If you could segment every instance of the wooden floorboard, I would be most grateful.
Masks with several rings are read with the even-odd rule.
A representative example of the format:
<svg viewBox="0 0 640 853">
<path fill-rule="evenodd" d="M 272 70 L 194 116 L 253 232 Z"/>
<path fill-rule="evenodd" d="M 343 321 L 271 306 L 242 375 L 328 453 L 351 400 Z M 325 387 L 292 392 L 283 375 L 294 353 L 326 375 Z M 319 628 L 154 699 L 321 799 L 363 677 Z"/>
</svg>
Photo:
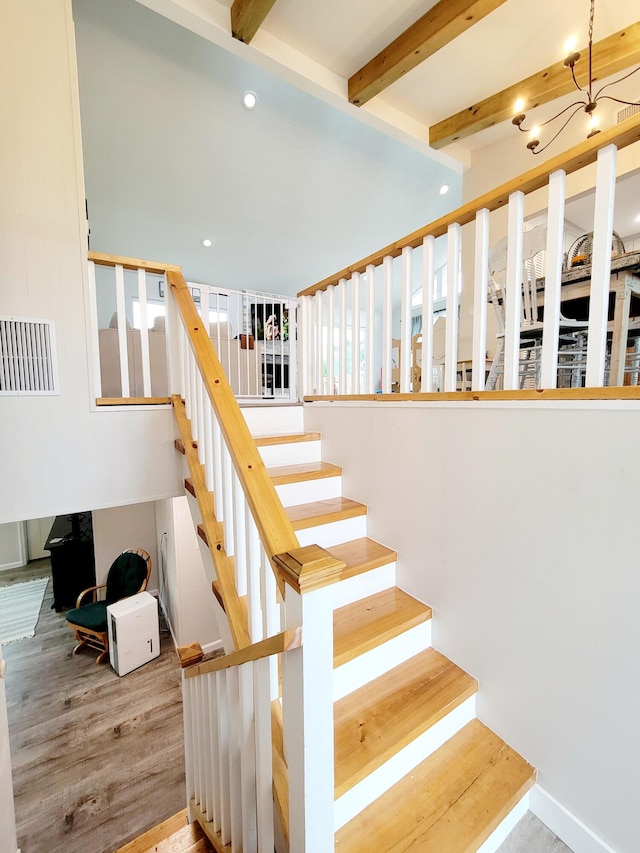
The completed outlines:
<svg viewBox="0 0 640 853">
<path fill-rule="evenodd" d="M 3 653 L 7 663 L 6 686 L 18 839 L 21 853 L 109 853 L 185 807 L 185 794 L 180 670 L 170 634 L 161 634 L 161 657 L 120 679 L 108 664 L 95 665 L 96 653 L 89 650 L 72 657 L 74 639 L 63 614 L 50 609 L 53 599 L 49 583 L 34 637 L 4 647 Z M 42 559 L 21 570 L 1 573 L 0 584 L 32 579 L 51 573 L 48 561 Z"/>
</svg>

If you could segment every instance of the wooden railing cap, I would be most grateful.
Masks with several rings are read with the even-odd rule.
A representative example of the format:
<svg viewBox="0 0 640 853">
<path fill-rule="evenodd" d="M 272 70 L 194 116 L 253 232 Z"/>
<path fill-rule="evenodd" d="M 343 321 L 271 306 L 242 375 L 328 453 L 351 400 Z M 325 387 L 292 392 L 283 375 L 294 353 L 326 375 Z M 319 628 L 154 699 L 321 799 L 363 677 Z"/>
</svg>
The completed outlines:
<svg viewBox="0 0 640 853">
<path fill-rule="evenodd" d="M 273 560 L 285 582 L 301 594 L 326 586 L 340 580 L 342 572 L 346 565 L 344 561 L 338 559 L 324 549 L 317 545 L 311 545 L 291 550 L 275 556 Z"/>
</svg>

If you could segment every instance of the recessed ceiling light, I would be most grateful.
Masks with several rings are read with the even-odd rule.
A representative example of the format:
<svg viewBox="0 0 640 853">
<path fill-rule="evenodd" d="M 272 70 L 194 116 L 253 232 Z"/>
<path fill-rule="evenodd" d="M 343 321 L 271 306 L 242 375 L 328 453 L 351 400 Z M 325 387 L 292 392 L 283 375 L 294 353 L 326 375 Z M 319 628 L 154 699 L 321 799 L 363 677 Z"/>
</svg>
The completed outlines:
<svg viewBox="0 0 640 853">
<path fill-rule="evenodd" d="M 637 222 L 640 222 L 640 214 L 638 214 L 635 218 L 636 223 Z"/>
<path fill-rule="evenodd" d="M 450 188 L 450 184 L 444 184 L 440 187 L 439 191 L 439 195 L 443 195 L 447 194 Z"/>
<path fill-rule="evenodd" d="M 251 91 L 248 91 L 243 94 L 242 99 L 242 103 L 244 107 L 248 110 L 254 109 L 257 104 L 257 96 L 255 92 Z"/>
<path fill-rule="evenodd" d="M 202 239 L 202 244 L 203 246 L 208 248 L 211 247 L 212 243 L 211 239 L 206 238 L 208 239 Z"/>
</svg>

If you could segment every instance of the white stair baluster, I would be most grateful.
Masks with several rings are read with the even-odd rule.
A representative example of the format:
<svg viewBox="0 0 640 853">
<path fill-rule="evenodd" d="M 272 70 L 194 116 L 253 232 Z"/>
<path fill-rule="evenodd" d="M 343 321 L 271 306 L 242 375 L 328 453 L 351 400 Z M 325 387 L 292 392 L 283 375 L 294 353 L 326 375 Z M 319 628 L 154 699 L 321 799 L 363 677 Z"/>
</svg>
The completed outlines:
<svg viewBox="0 0 640 853">
<path fill-rule="evenodd" d="M 518 190 L 509 196 L 508 221 L 507 277 L 504 296 L 506 302 L 505 309 L 504 385 L 505 390 L 516 390 L 519 385 L 519 367 L 520 331 L 522 312 L 523 231 L 524 211 L 524 194 Z"/>
<path fill-rule="evenodd" d="M 327 394 L 332 397 L 335 393 L 335 364 L 334 341 L 335 317 L 335 286 L 331 285 L 327 289 L 327 368 L 326 372 L 327 378 Z"/>
<path fill-rule="evenodd" d="M 116 293 L 116 305 L 118 329 L 118 339 L 120 363 L 121 389 L 121 397 L 126 398 L 130 396 L 128 356 L 127 326 L 124 281 L 124 271 L 122 265 L 115 265 L 115 271 Z"/>
<path fill-rule="evenodd" d="M 241 756 L 241 805 L 242 827 L 242 851 L 255 851 L 258 847 L 256 817 L 256 790 L 255 783 L 256 765 L 254 720 L 253 663 L 250 662 L 236 668 L 239 688 L 238 720 L 240 732 Z"/>
<path fill-rule="evenodd" d="M 386 256 L 383 261 L 383 293 L 382 316 L 382 372 L 381 387 L 382 393 L 390 393 L 392 389 L 392 310 L 393 288 L 393 260 L 390 256 Z"/>
<path fill-rule="evenodd" d="M 239 692 L 238 667 L 225 670 L 229 708 L 228 731 L 230 818 L 231 841 L 232 851 L 242 851 L 242 793 L 241 770 L 241 751 L 242 743 L 241 720 L 239 712 L 240 699 Z"/>
<path fill-rule="evenodd" d="M 220 806 L 220 831 L 222 844 L 227 846 L 231 841 L 231 809 L 229 735 L 229 697 L 227 685 L 227 670 L 216 672 L 216 682 L 218 702 L 218 721 L 219 776 Z"/>
<path fill-rule="evenodd" d="M 402 251 L 402 279 L 401 302 L 401 342 L 400 371 L 400 393 L 409 393 L 411 389 L 412 336 L 412 319 L 411 315 L 412 301 L 413 251 L 410 247 L 404 247 Z"/>
<path fill-rule="evenodd" d="M 352 330 L 351 353 L 351 384 L 350 393 L 358 395 L 360 393 L 361 379 L 360 336 L 361 321 L 360 314 L 360 300 L 361 278 L 360 273 L 354 273 L 352 279 L 352 321 L 351 326 Z"/>
<path fill-rule="evenodd" d="M 314 297 L 316 305 L 316 346 L 317 348 L 315 370 L 315 394 L 321 396 L 325 394 L 324 371 L 324 357 L 325 347 L 324 324 L 323 291 L 318 291 Z"/>
<path fill-rule="evenodd" d="M 207 684 L 210 704 L 212 709 L 212 713 L 210 717 L 210 733 L 212 773 L 212 786 L 213 812 L 212 819 L 215 831 L 219 833 L 221 822 L 221 802 L 219 766 L 221 761 L 218 740 L 218 722 L 219 710 L 218 706 L 216 673 L 209 673 L 207 676 Z"/>
<path fill-rule="evenodd" d="M 182 676 L 183 714 L 184 736 L 185 762 L 185 778 L 187 807 L 190 812 L 191 801 L 194 796 L 194 758 L 193 735 L 193 720 L 192 681 L 195 679 L 186 679 L 183 670 Z"/>
<path fill-rule="evenodd" d="M 547 236 L 545 265 L 544 310 L 541 369 L 541 388 L 557 388 L 558 344 L 561 298 L 561 284 L 563 253 L 565 196 L 565 184 L 566 174 L 560 169 L 549 176 Z"/>
<path fill-rule="evenodd" d="M 261 549 L 258 531 L 248 506 L 245 502 L 245 528 L 247 533 L 248 547 L 248 611 L 250 636 L 253 643 L 264 638 L 262 617 L 261 594 Z"/>
<path fill-rule="evenodd" d="M 365 393 L 369 394 L 374 393 L 376 381 L 375 376 L 375 276 L 375 266 L 371 264 L 367 266 L 366 278 L 366 372 Z"/>
<path fill-rule="evenodd" d="M 448 392 L 456 391 L 457 383 L 458 335 L 458 325 L 461 255 L 461 229 L 459 224 L 454 223 L 449 226 L 447 234 L 447 246 L 448 250 L 447 259 L 448 283 L 447 289 L 444 388 Z"/>
<path fill-rule="evenodd" d="M 253 669 L 254 687 L 256 778 L 256 795 L 258 842 L 257 853 L 274 853 L 274 835 L 273 816 L 274 812 L 273 793 L 271 714 L 271 701 L 269 683 L 269 658 L 255 661 Z"/>
<path fill-rule="evenodd" d="M 140 314 L 140 333 L 141 355 L 143 382 L 143 396 L 147 397 L 151 397 L 151 385 L 150 366 L 149 347 L 148 328 L 147 305 L 146 272 L 143 268 L 139 268 L 137 272 L 138 278 L 138 295 Z"/>
<path fill-rule="evenodd" d="M 601 387 L 604 383 L 604 374 L 606 353 L 613 225 L 613 216 L 615 200 L 615 185 L 617 150 L 613 144 L 598 151 L 596 182 L 594 229 L 592 247 L 591 289 L 590 293 L 586 382 L 586 387 Z M 609 384 L 617 384 L 617 376 L 610 376 Z M 622 342 L 623 358 L 626 351 L 626 340 Z"/>
<path fill-rule="evenodd" d="M 422 337 L 421 360 L 421 392 L 433 392 L 433 319 L 435 252 L 435 237 L 428 236 L 423 239 L 423 268 Z"/>
<path fill-rule="evenodd" d="M 347 281 L 341 278 L 338 286 L 339 296 L 339 392 L 342 396 L 348 393 L 347 378 L 348 373 L 347 366 Z"/>
<path fill-rule="evenodd" d="M 472 362 L 472 391 L 483 391 L 485 387 L 487 349 L 486 345 L 487 331 L 487 318 L 490 222 L 490 213 L 488 209 L 484 208 L 476 212 L 475 231 L 475 257 L 474 282 L 473 327 Z"/>
<path fill-rule="evenodd" d="M 233 502 L 233 513 L 234 523 L 233 528 L 235 577 L 238 596 L 242 597 L 247 595 L 247 543 L 245 527 L 245 500 L 243 491 L 235 470 L 232 469 L 231 479 Z"/>
</svg>

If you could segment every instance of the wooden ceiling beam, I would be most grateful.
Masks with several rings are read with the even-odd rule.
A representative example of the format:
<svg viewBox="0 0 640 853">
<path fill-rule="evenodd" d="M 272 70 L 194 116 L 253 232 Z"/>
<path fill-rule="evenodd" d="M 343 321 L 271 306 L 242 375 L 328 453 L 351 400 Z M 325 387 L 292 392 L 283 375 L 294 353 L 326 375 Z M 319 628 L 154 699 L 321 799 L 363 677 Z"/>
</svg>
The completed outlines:
<svg viewBox="0 0 640 853">
<path fill-rule="evenodd" d="M 437 4 L 350 78 L 348 82 L 348 98 L 353 105 L 361 106 L 419 64 L 505 2 L 505 0 L 441 0 Z"/>
<path fill-rule="evenodd" d="M 233 37 L 246 44 L 250 43 L 269 12 L 277 0 L 234 0 L 231 9 L 231 28 Z"/>
<path fill-rule="evenodd" d="M 430 127 L 429 132 L 429 143 L 432 148 L 439 149 L 513 117 L 515 112 L 515 103 L 518 98 L 523 98 L 526 112 L 576 90 L 569 71 L 561 61 L 457 113 Z M 593 74 L 595 80 L 601 80 L 618 73 L 640 62 L 640 21 L 593 45 Z M 581 57 L 575 67 L 576 76 L 581 86 L 588 83 L 588 47 L 580 50 Z"/>
</svg>

